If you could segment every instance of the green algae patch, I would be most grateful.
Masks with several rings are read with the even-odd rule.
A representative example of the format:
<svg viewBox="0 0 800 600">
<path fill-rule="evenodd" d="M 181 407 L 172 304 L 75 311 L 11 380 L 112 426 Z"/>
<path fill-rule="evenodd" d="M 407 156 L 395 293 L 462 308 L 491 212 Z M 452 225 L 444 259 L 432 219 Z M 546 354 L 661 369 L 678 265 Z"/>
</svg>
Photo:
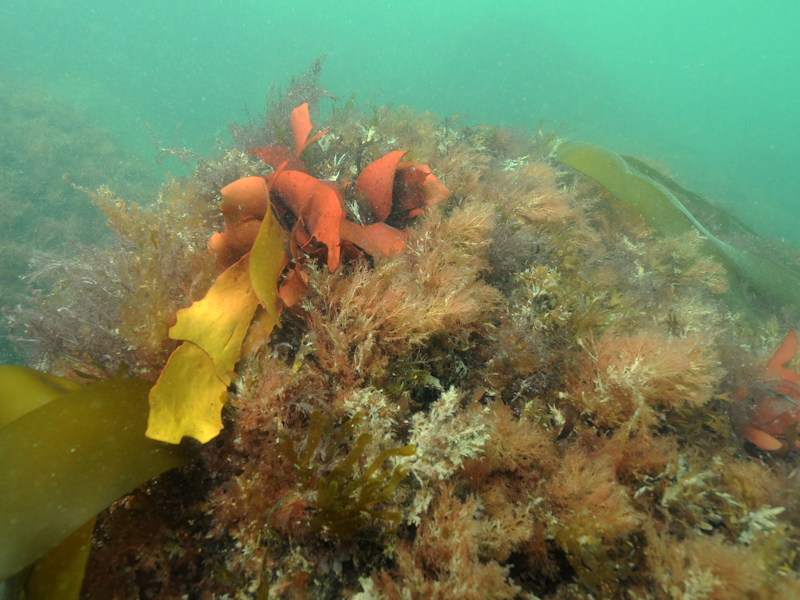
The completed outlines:
<svg viewBox="0 0 800 600">
<path fill-rule="evenodd" d="M 151 384 L 142 380 L 118 377 L 113 379 L 88 385 L 61 395 L 25 414 L 0 429 L 0 455 L 3 459 L 0 475 L 0 579 L 5 579 L 35 561 L 117 499 L 155 476 L 185 462 L 178 449 L 146 438 L 144 434 L 148 409 L 147 394 Z M 24 392 L 24 386 L 0 392 L 0 404 L 5 404 L 7 397 Z M 0 373 L 4 382 L 7 366 Z"/>
<path fill-rule="evenodd" d="M 618 199 L 643 217 L 650 226 L 668 237 L 676 237 L 694 228 L 704 237 L 710 250 L 733 273 L 737 275 L 762 297 L 779 306 L 795 306 L 800 298 L 800 273 L 770 258 L 739 248 L 716 237 L 689 211 L 688 205 L 694 210 L 714 211 L 715 220 L 726 233 L 753 234 L 750 230 L 733 218 L 682 187 L 654 169 L 635 159 L 621 156 L 607 149 L 587 143 L 573 142 L 559 146 L 557 159 L 598 182 Z"/>
<path fill-rule="evenodd" d="M 366 530 L 372 518 L 399 524 L 402 519 L 401 513 L 381 508 L 383 504 L 390 502 L 397 488 L 408 474 L 408 469 L 401 465 L 383 466 L 391 459 L 413 456 L 417 450 L 413 444 L 385 449 L 376 456 L 358 474 L 358 467 L 364 460 L 364 454 L 373 437 L 371 433 L 363 432 L 355 438 L 356 429 L 365 421 L 364 413 L 358 413 L 343 423 L 336 425 L 329 415 L 316 411 L 310 415 L 309 430 L 303 450 L 298 454 L 287 436 L 280 444 L 280 449 L 293 465 L 301 490 L 313 493 L 316 487 L 316 496 L 313 502 L 317 511 L 308 523 L 311 530 L 339 540 L 349 538 Z M 320 464 L 313 460 L 321 445 L 338 450 L 347 446 L 348 441 L 353 442 L 346 455 L 338 459 L 327 473 L 320 473 Z"/>
</svg>

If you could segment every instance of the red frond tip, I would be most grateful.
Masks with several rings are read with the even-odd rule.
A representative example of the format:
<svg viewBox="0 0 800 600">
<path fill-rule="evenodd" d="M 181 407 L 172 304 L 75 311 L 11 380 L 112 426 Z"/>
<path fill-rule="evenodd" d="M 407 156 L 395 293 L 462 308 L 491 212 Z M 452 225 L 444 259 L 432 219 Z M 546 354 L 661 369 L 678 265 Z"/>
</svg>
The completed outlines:
<svg viewBox="0 0 800 600">
<path fill-rule="evenodd" d="M 779 392 L 790 396 L 795 399 L 800 399 L 800 376 L 784 366 L 795 357 L 798 349 L 798 339 L 795 330 L 790 330 L 776 353 L 768 362 L 766 366 L 766 371 L 769 377 L 777 379 L 777 388 Z"/>
<path fill-rule="evenodd" d="M 294 140 L 295 154 L 299 157 L 306 147 L 327 133 L 327 131 L 320 132 L 309 138 L 310 133 L 313 128 L 310 118 L 308 103 L 304 103 L 292 110 L 290 121 Z"/>
</svg>

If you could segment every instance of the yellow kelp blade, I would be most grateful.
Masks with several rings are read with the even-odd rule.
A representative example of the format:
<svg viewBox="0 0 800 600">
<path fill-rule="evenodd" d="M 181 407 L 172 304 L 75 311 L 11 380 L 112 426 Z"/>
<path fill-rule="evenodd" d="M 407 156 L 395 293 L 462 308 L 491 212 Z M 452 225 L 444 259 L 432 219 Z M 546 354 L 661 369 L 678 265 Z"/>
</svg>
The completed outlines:
<svg viewBox="0 0 800 600">
<path fill-rule="evenodd" d="M 220 274 L 203 299 L 177 312 L 177 323 L 170 329 L 170 338 L 189 341 L 206 352 L 213 362 L 218 376 L 226 385 L 230 382 L 230 375 L 238 358 L 242 342 L 252 319 L 258 302 L 250 281 L 249 254 Z"/>
<path fill-rule="evenodd" d="M 47 403 L 66 392 L 81 388 L 80 384 L 70 380 L 40 372 L 26 367 L 14 365 L 1 365 L 0 370 L 0 426 L 4 426 L 22 415 Z"/>
<path fill-rule="evenodd" d="M 248 254 L 226 270 L 219 276 L 203 299 L 178 312 L 176 325 L 170 329 L 170 337 L 187 341 L 172 353 L 149 397 L 151 409 L 148 421 L 147 436 L 153 439 L 178 444 L 185 435 L 204 443 L 216 436 L 222 428 L 221 413 L 228 385 L 244 339 L 258 303 L 250 281 Z"/>
<path fill-rule="evenodd" d="M 222 428 L 221 413 L 227 392 L 227 384 L 218 377 L 216 367 L 207 353 L 191 342 L 185 342 L 172 353 L 156 385 L 149 391 L 150 409 L 146 434 L 149 438 L 177 445 L 185 435 L 204 443 L 216 436 Z"/>
<path fill-rule="evenodd" d="M 284 240 L 284 232 L 274 217 L 269 204 L 257 236 L 250 253 L 249 273 L 253 289 L 260 303 L 276 324 L 278 319 L 277 298 L 277 281 L 285 265 Z"/>
<path fill-rule="evenodd" d="M 84 576 L 87 561 L 89 556 L 96 518 L 92 518 L 36 562 L 27 578 L 25 585 L 25 600 L 50 600 L 56 598 L 60 600 L 70 600 L 79 598 Z"/>
<path fill-rule="evenodd" d="M 24 582 L 27 600 L 43 600 L 55 597 L 66 600 L 79 597 L 95 521 L 93 516 L 89 521 L 38 560 Z M 68 379 L 55 376 L 19 365 L 1 365 L 0 373 L 0 427 L 49 402 L 63 394 L 81 388 L 80 384 Z"/>
<path fill-rule="evenodd" d="M 178 448 L 147 439 L 144 434 L 147 417 L 147 394 L 150 384 L 145 381 L 120 377 L 106 381 L 90 384 L 62 395 L 0 428 L 0 564 L 0 580 L 7 578 L 38 559 L 114 501 L 160 473 L 182 464 L 183 460 Z"/>
<path fill-rule="evenodd" d="M 222 430 L 221 412 L 234 368 L 259 301 L 266 309 L 259 320 L 260 336 L 268 336 L 278 319 L 277 296 L 277 281 L 284 266 L 284 234 L 268 207 L 252 250 L 218 277 L 204 298 L 178 313 L 176 325 L 170 329 L 170 337 L 186 341 L 170 357 L 158 381 L 150 393 L 151 410 L 147 432 L 149 438 L 178 444 L 184 436 L 192 437 L 205 444 Z"/>
</svg>

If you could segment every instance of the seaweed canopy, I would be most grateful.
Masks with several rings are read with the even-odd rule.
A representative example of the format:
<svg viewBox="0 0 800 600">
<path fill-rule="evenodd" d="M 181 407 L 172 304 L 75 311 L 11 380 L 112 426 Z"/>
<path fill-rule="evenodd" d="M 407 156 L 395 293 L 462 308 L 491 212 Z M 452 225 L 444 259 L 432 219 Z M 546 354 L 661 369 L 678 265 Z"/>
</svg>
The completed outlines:
<svg viewBox="0 0 800 600">
<path fill-rule="evenodd" d="M 553 165 L 553 138 L 520 139 L 486 127 L 469 128 L 391 108 L 360 113 L 349 104 L 316 131 L 302 103 L 273 121 L 282 128 L 251 147 L 275 165 L 237 150 L 197 167 L 197 196 L 181 193 L 175 211 L 128 210 L 109 196 L 99 198 L 142 253 L 120 252 L 102 266 L 131 270 L 131 293 L 153 311 L 153 338 L 123 323 L 124 358 L 144 356 L 162 375 L 150 392 L 149 434 L 169 441 L 166 457 L 184 435 L 197 439 L 201 459 L 178 473 L 155 480 L 102 515 L 93 541 L 85 596 L 170 597 L 272 596 L 349 597 L 577 598 L 670 596 L 735 597 L 735 588 L 768 597 L 769 585 L 782 585 L 787 598 L 797 596 L 796 524 L 781 513 L 796 514 L 796 502 L 786 493 L 787 510 L 769 504 L 793 479 L 774 454 L 753 462 L 724 427 L 705 437 L 686 435 L 688 422 L 727 416 L 722 400 L 741 356 L 762 342 L 699 273 L 687 274 L 703 242 L 690 228 L 678 241 L 656 239 L 639 219 L 619 220 L 596 186 Z M 111 392 L 106 399 L 133 398 L 137 416 L 116 421 L 144 447 L 160 447 L 144 435 L 146 381 L 131 383 L 135 398 L 124 396 L 114 378 L 63 395 Z M 154 289 L 173 255 L 182 259 L 181 275 L 167 285 L 181 287 L 164 307 Z M 734 560 L 748 562 L 747 577 L 738 577 L 725 563 Z M 172 235 L 181 252 L 161 242 Z M 113 300 L 125 311 L 124 292 Z"/>
<path fill-rule="evenodd" d="M 203 299 L 178 312 L 176 324 L 170 328 L 170 338 L 184 342 L 169 357 L 160 378 L 150 393 L 151 408 L 147 436 L 157 440 L 178 443 L 185 435 L 206 443 L 222 430 L 221 410 L 250 324 L 256 318 L 263 338 L 268 338 L 283 308 L 297 301 L 309 276 L 303 264 L 310 259 L 324 259 L 330 272 L 338 270 L 343 245 L 349 243 L 358 257 L 363 251 L 379 257 L 399 253 L 405 244 L 406 234 L 381 222 L 364 225 L 346 220 L 339 187 L 288 167 L 285 159 L 267 179 L 256 176 L 239 179 L 223 188 L 221 210 L 225 220 L 225 231 L 212 235 L 208 248 L 217 255 L 217 268 L 224 269 Z M 402 152 L 394 151 L 368 165 L 359 176 L 355 186 L 378 217 L 387 218 L 395 207 L 406 220 L 449 197 L 449 190 L 435 179 L 427 165 L 407 164 L 401 169 Z M 309 137 L 312 128 L 306 103 L 293 110 L 291 122 L 295 140 L 294 160 L 304 169 L 300 156 L 304 149 L 326 132 Z M 263 156 L 292 156 L 289 149 L 262 148 L 250 150 Z M 292 265 L 284 249 L 284 228 L 289 229 L 288 216 L 294 217 L 289 242 Z M 284 281 L 279 290 L 279 279 L 286 270 Z"/>
</svg>

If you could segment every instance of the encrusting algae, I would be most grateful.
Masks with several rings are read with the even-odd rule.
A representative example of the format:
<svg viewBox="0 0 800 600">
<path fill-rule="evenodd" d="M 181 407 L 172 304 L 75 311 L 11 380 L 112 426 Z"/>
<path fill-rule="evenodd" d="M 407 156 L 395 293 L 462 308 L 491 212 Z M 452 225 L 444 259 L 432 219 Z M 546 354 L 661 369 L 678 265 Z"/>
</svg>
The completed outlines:
<svg viewBox="0 0 800 600">
<path fill-rule="evenodd" d="M 111 499 L 84 489 L 83 479 L 59 478 L 59 492 L 88 500 L 59 513 L 42 501 L 31 506 L 31 521 L 52 521 L 54 532 L 27 553 L 1 565 L 11 582 L 28 587 L 28 597 L 47 597 L 40 581 L 69 578 L 73 597 L 96 598 L 556 598 L 703 599 L 796 597 L 800 595 L 797 377 L 794 332 L 771 360 L 782 339 L 797 323 L 791 251 L 777 248 L 770 257 L 757 255 L 750 232 L 639 160 L 618 156 L 626 185 L 647 186 L 650 205 L 630 205 L 625 185 L 605 184 L 609 170 L 584 174 L 556 160 L 569 152 L 553 134 L 526 136 L 498 128 L 470 127 L 397 107 L 360 111 L 352 101 L 332 109 L 322 129 L 310 118 L 321 92 L 314 70 L 273 101 L 264 122 L 235 129 L 232 149 L 199 163 L 191 178 L 169 182 L 154 206 L 127 204 L 104 190 L 89 196 L 103 210 L 119 241 L 117 248 L 92 250 L 51 270 L 59 285 L 8 316 L 34 366 L 58 378 L 3 366 L 3 403 L 10 407 L 0 440 L 22 458 L 46 440 L 36 437 L 49 405 L 68 412 L 110 386 L 120 389 L 116 418 L 149 396 L 148 424 L 108 422 L 106 434 L 141 458 L 137 473 L 97 451 L 79 453 L 69 468 L 118 469 L 120 497 L 69 540 L 64 538 Z M 2 466 L 24 492 L 52 468 L 31 460 L 24 478 L 18 466 Z M 72 448 L 88 446 L 98 434 L 93 415 L 74 424 Z M 771 295 L 753 271 L 761 264 L 787 276 Z M 0 546 L 14 548 L 26 534 L 17 526 L 0 528 Z M 41 554 L 60 543 L 74 559 L 68 567 Z M 7 488 L 0 497 L 0 523 L 7 523 L 11 504 Z M 30 440 L 13 435 L 25 418 Z M 32 408 L 19 410 L 21 397 L 34 394 Z M 119 426 L 133 439 L 116 437 Z"/>
</svg>

